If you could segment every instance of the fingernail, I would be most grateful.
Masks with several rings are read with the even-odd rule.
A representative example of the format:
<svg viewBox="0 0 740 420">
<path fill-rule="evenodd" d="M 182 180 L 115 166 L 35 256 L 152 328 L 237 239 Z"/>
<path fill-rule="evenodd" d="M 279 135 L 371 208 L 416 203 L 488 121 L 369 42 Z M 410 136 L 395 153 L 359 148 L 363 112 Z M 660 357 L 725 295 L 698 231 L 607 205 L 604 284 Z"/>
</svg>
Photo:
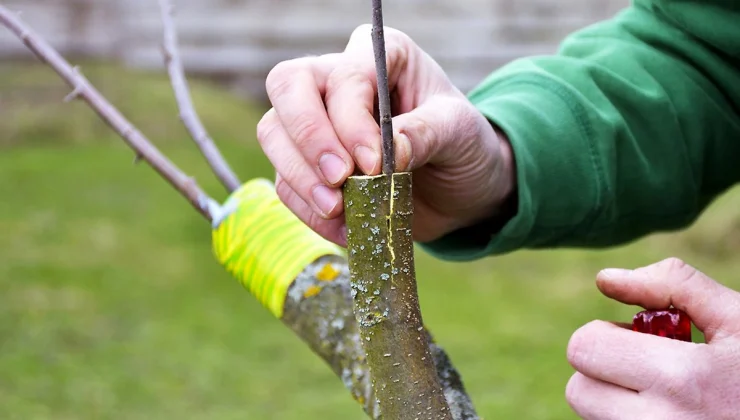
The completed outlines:
<svg viewBox="0 0 740 420">
<path fill-rule="evenodd" d="M 412 147 L 409 138 L 404 133 L 399 133 L 394 136 L 396 171 L 402 172 L 410 170 L 412 167 Z"/>
<path fill-rule="evenodd" d="M 601 271 L 601 277 L 610 280 L 618 278 L 623 278 L 627 276 L 631 273 L 631 270 L 622 269 L 614 268 L 609 268 Z"/>
<path fill-rule="evenodd" d="M 374 173 L 374 172 L 379 160 L 378 154 L 367 146 L 357 146 L 354 151 L 354 157 L 361 169 L 365 174 L 370 174 Z"/>
<path fill-rule="evenodd" d="M 331 190 L 327 187 L 323 185 L 319 185 L 314 188 L 312 193 L 313 199 L 316 205 L 320 210 L 323 214 L 324 217 L 328 216 L 333 210 L 336 206 L 339 200 L 337 195 Z"/>
<path fill-rule="evenodd" d="M 320 157 L 318 164 L 321 171 L 327 182 L 334 184 L 338 183 L 344 176 L 348 169 L 348 165 L 338 156 L 332 153 L 326 153 Z"/>
</svg>

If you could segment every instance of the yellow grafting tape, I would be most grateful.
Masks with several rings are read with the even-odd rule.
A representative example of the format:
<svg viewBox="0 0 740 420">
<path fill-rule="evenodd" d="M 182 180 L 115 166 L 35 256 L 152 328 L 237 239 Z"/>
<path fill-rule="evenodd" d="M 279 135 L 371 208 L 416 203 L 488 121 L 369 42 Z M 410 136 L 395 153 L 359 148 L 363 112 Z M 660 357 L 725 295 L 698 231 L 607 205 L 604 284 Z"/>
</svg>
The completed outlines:
<svg viewBox="0 0 740 420">
<path fill-rule="evenodd" d="M 230 212 L 213 228 L 212 237 L 214 254 L 220 263 L 269 310 L 278 318 L 282 317 L 285 299 L 289 286 L 305 267 L 320 257 L 326 255 L 344 255 L 343 249 L 319 236 L 299 220 L 278 198 L 272 183 L 265 179 L 258 178 L 249 181 L 232 194 L 224 205 L 224 209 Z"/>
</svg>

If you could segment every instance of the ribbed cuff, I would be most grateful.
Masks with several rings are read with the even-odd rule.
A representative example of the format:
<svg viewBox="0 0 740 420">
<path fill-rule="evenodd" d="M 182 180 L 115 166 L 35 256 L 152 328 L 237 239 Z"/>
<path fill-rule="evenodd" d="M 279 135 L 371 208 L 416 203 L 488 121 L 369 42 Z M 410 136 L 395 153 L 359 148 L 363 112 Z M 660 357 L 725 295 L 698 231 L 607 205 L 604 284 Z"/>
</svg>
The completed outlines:
<svg viewBox="0 0 740 420">
<path fill-rule="evenodd" d="M 499 127 L 508 136 L 515 159 L 518 184 L 516 214 L 502 227 L 491 220 L 452 232 L 434 241 L 419 244 L 425 251 L 440 259 L 454 261 L 469 261 L 492 255 L 498 255 L 525 248 L 547 247 L 557 243 L 558 238 L 589 223 L 595 217 L 602 194 L 598 175 L 599 165 L 589 132 L 590 128 L 584 111 L 572 92 L 555 81 L 543 75 L 531 72 L 485 82 L 470 95 L 470 100 L 491 123 Z"/>
</svg>

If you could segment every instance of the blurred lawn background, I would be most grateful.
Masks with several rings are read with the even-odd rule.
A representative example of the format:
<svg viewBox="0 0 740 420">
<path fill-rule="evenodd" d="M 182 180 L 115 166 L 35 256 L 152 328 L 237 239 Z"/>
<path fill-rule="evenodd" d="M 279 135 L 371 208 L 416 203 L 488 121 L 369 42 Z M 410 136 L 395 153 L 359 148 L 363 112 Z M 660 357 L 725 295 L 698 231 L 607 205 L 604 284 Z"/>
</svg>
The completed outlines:
<svg viewBox="0 0 740 420">
<path fill-rule="evenodd" d="M 0 419 L 363 419 L 364 415 L 329 369 L 218 265 L 211 256 L 209 227 L 196 212 L 146 165 L 132 166 L 133 153 L 81 102 L 62 103 L 68 90 L 49 69 L 37 64 L 1 64 L 0 71 Z M 680 233 L 654 235 L 627 246 L 601 251 L 566 250 L 526 252 L 464 264 L 439 262 L 419 251 L 416 258 L 424 320 L 454 359 L 481 414 L 488 419 L 575 419 L 564 399 L 564 387 L 572 371 L 564 356 L 570 333 L 588 321 L 598 319 L 629 321 L 638 308 L 625 306 L 601 297 L 594 285 L 595 272 L 607 266 L 636 267 L 677 255 L 729 285 L 740 289 L 740 188 L 718 199 L 693 227 Z M 91 62 L 81 68 L 93 83 L 170 157 L 220 200 L 225 196 L 178 121 L 172 93 L 164 74 L 137 73 Z M 228 95 L 205 82 L 192 82 L 194 98 L 202 119 L 242 179 L 273 175 L 255 139 L 255 125 L 265 108 Z"/>
</svg>

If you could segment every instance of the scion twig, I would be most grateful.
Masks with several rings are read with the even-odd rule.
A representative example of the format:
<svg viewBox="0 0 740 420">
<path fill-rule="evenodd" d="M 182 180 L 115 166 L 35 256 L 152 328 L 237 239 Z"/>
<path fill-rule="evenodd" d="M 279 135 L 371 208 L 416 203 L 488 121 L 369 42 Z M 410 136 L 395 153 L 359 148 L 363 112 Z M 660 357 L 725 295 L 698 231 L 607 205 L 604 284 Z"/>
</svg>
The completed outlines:
<svg viewBox="0 0 740 420">
<path fill-rule="evenodd" d="M 81 73 L 78 68 L 70 65 L 55 49 L 39 36 L 14 13 L 0 4 L 0 22 L 12 32 L 41 60 L 49 65 L 74 90 L 64 100 L 81 98 L 134 150 L 135 154 L 145 161 L 172 185 L 176 189 L 209 221 L 213 219 L 213 212 L 217 205 L 197 184 L 195 180 L 185 174 L 165 156 L 107 100 L 100 93 Z"/>
<path fill-rule="evenodd" d="M 213 172 L 229 192 L 235 191 L 241 183 L 212 140 L 200 119 L 194 107 L 179 52 L 177 32 L 174 17 L 174 4 L 169 0 L 159 0 L 163 27 L 163 54 L 166 67 L 169 75 L 180 113 L 180 119 L 206 159 Z"/>
<path fill-rule="evenodd" d="M 394 151 L 392 118 L 385 47 L 382 5 L 381 0 L 372 0 L 372 6 L 373 10 L 372 17 L 372 39 L 375 59 L 378 89 L 379 111 L 379 122 L 381 130 L 382 142 L 382 173 L 388 175 L 393 173 L 395 169 L 395 160 Z"/>
</svg>

